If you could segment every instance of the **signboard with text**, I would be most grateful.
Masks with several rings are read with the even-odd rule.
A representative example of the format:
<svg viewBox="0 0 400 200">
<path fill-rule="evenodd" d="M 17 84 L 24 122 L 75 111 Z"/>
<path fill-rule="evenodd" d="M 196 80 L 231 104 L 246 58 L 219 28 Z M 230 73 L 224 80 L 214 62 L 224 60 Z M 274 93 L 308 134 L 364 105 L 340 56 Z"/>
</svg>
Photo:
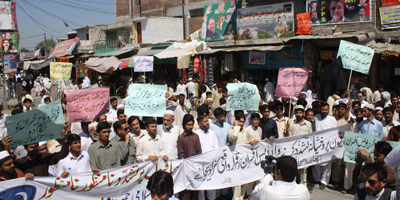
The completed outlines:
<svg viewBox="0 0 400 200">
<path fill-rule="evenodd" d="M 344 70 L 345 69 L 353 70 L 364 74 L 368 74 L 372 61 L 374 54 L 374 50 L 368 47 L 341 40 L 340 42 L 339 49 L 337 55 L 337 57 L 341 56 L 341 59 Z"/>
<path fill-rule="evenodd" d="M 71 54 L 77 44 L 79 40 L 79 38 L 74 38 L 76 39 L 72 39 L 61 42 L 56 45 L 53 52 L 52 53 L 48 58 L 56 57 L 60 57 L 66 55 Z"/>
<path fill-rule="evenodd" d="M 395 6 L 380 7 L 379 10 L 380 8 L 381 27 L 382 30 L 387 29 L 396 29 L 400 27 L 400 5 L 393 5 Z"/>
</svg>

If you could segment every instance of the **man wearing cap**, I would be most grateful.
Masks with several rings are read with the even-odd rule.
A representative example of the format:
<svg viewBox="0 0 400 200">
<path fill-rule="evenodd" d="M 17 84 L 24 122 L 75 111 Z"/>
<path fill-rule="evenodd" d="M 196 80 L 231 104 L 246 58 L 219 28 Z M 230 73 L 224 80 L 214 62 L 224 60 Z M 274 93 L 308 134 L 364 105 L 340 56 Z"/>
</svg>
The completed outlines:
<svg viewBox="0 0 400 200">
<path fill-rule="evenodd" d="M 31 173 L 24 174 L 22 171 L 17 168 L 16 169 L 11 156 L 8 151 L 5 150 L 0 152 L 0 182 L 18 178 L 25 177 L 26 179 L 30 179 L 33 178 L 34 175 Z"/>
<path fill-rule="evenodd" d="M 265 96 L 265 102 L 269 103 L 269 102 L 273 101 L 274 89 L 273 83 L 267 78 L 265 79 L 266 83 L 264 87 L 264 91 L 263 89 Z"/>
<path fill-rule="evenodd" d="M 174 126 L 173 124 L 174 120 L 174 112 L 167 109 L 164 113 L 163 121 L 163 125 L 158 125 L 157 130 L 157 134 L 161 137 L 163 149 L 164 154 L 168 156 L 168 158 L 173 159 L 178 159 L 178 153 L 177 144 L 178 138 L 180 134 L 180 130 L 178 126 Z"/>
<path fill-rule="evenodd" d="M 212 93 L 212 97 L 213 105 L 218 106 L 216 107 L 220 107 L 220 103 L 219 100 L 224 97 L 223 96 L 222 89 L 223 89 L 221 85 L 217 85 L 218 89 L 218 90 Z"/>
<path fill-rule="evenodd" d="M 169 93 L 167 93 L 167 97 L 166 101 L 167 105 L 166 106 L 166 110 L 176 111 L 175 110 L 178 104 L 176 103 L 177 99 L 177 95 L 178 96 L 180 95 L 177 93 L 172 93 L 171 97 L 170 95 L 169 97 Z"/>
<path fill-rule="evenodd" d="M 383 137 L 383 127 L 382 123 L 375 119 L 373 114 L 374 112 L 374 107 L 373 105 L 368 103 L 368 104 L 365 105 L 363 109 L 363 114 L 367 119 L 362 121 L 360 124 L 359 129 L 359 133 L 371 135 L 379 136 Z"/>
<path fill-rule="evenodd" d="M 196 86 L 196 84 L 194 83 L 192 78 L 189 78 L 189 82 L 186 84 L 187 88 L 188 96 L 189 99 L 195 95 L 196 94 L 195 90 Z"/>
</svg>

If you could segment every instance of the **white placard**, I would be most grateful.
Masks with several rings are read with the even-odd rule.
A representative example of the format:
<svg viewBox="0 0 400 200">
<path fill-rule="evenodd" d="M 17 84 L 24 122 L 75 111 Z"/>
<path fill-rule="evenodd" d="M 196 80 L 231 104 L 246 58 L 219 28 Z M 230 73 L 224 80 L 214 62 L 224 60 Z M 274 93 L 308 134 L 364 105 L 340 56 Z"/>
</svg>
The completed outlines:
<svg viewBox="0 0 400 200">
<path fill-rule="evenodd" d="M 134 59 L 134 72 L 152 72 L 153 70 L 154 57 L 152 56 L 135 56 Z"/>
</svg>

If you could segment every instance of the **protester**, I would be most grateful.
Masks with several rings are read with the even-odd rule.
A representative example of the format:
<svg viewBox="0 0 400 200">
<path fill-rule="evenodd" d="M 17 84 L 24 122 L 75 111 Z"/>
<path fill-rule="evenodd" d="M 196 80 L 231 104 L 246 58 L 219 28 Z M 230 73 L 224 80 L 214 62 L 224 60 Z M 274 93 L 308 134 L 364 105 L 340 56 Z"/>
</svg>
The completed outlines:
<svg viewBox="0 0 400 200">
<path fill-rule="evenodd" d="M 96 128 L 98 123 L 97 122 L 93 122 L 88 125 L 88 132 L 90 136 L 91 137 L 85 138 L 87 137 L 81 137 L 81 149 L 84 151 L 88 151 L 89 147 L 95 142 L 99 140 L 99 138 L 96 133 Z"/>
<path fill-rule="evenodd" d="M 377 87 L 377 89 L 373 94 L 372 100 L 374 104 L 375 103 L 381 100 L 381 94 L 384 90 L 384 86 L 382 84 L 378 84 Z"/>
<path fill-rule="evenodd" d="M 186 101 L 185 100 L 185 95 L 181 93 L 180 95 L 179 93 L 178 105 L 176 108 L 174 112 L 174 123 L 172 123 L 180 128 L 182 128 L 182 120 L 184 115 L 188 113 L 191 107 L 190 103 Z"/>
<path fill-rule="evenodd" d="M 139 139 L 137 146 L 136 153 L 136 157 L 138 162 L 148 161 L 148 160 L 152 161 L 156 161 L 160 158 L 161 158 L 166 161 L 169 159 L 167 155 L 164 154 L 163 149 L 162 139 L 161 136 L 157 135 L 157 122 L 153 118 L 149 118 L 146 122 L 146 129 L 148 133 Z"/>
<path fill-rule="evenodd" d="M 371 104 L 366 104 L 363 109 L 363 114 L 367 119 L 362 121 L 360 124 L 359 129 L 359 133 L 365 134 L 378 136 L 382 136 L 383 138 L 383 126 L 381 122 L 375 119 L 373 114 L 374 110 L 374 106 Z"/>
<path fill-rule="evenodd" d="M 186 95 L 187 84 L 186 86 L 183 82 L 183 79 L 179 79 L 178 81 L 179 83 L 176 88 L 176 92 L 180 95 L 180 94 L 184 94 L 185 97 Z"/>
<path fill-rule="evenodd" d="M 144 130 L 140 129 L 140 121 L 139 117 L 135 116 L 130 116 L 128 120 L 128 124 L 130 129 L 130 133 L 129 133 L 133 139 L 137 147 L 138 143 L 138 140 L 146 134 L 147 134 L 147 130 Z"/>
<path fill-rule="evenodd" d="M 277 116 L 272 119 L 276 121 L 278 132 L 279 138 L 283 138 L 289 136 L 289 134 L 287 130 L 287 124 L 289 123 L 289 119 L 288 117 L 284 117 L 283 112 L 283 104 L 279 101 L 273 102 L 274 107 L 273 110 L 273 111 L 276 115 Z"/>
<path fill-rule="evenodd" d="M 32 108 L 31 109 L 32 100 L 27 98 L 25 100 L 24 98 L 23 105 L 23 111 L 26 112 L 31 110 Z"/>
<path fill-rule="evenodd" d="M 265 78 L 266 83 L 263 90 L 264 91 L 265 101 L 266 102 L 268 103 L 274 100 L 273 95 L 274 97 L 274 86 L 272 82 L 268 80 L 270 79 L 269 78 Z"/>
<path fill-rule="evenodd" d="M 393 109 L 390 107 L 385 107 L 383 110 L 384 117 L 383 126 L 383 136 L 385 141 L 388 136 L 390 129 L 396 126 L 400 125 L 400 122 L 394 120 L 393 117 Z"/>
<path fill-rule="evenodd" d="M 361 91 L 357 93 L 357 101 L 360 102 L 361 106 L 361 108 L 365 108 L 363 107 L 369 103 L 365 100 L 364 93 L 365 92 L 361 92 Z"/>
<path fill-rule="evenodd" d="M 173 187 L 174 185 L 172 176 L 168 173 L 163 171 L 157 171 L 150 177 L 146 187 L 151 193 L 151 198 L 155 200 L 174 200 L 178 199 L 173 196 L 174 192 Z"/>
<path fill-rule="evenodd" d="M 278 158 L 276 162 L 276 169 L 274 173 L 268 174 L 262 178 L 259 184 L 255 188 L 251 196 L 252 196 L 253 200 L 269 200 L 284 199 L 288 199 L 309 200 L 310 196 L 307 187 L 302 184 L 297 184 L 294 180 L 296 176 L 298 170 L 296 161 L 293 157 L 287 156 L 283 156 Z M 277 178 L 274 181 L 274 175 Z"/>
<path fill-rule="evenodd" d="M 217 85 L 218 90 L 217 91 L 212 93 L 212 98 L 211 96 L 213 104 L 214 105 L 217 107 L 220 107 L 220 103 L 219 101 L 222 97 L 223 99 L 223 95 L 222 91 L 223 89 L 221 85 Z"/>
<path fill-rule="evenodd" d="M 375 105 L 374 114 L 375 119 L 380 122 L 383 123 L 384 120 L 383 115 L 383 105 L 382 107 Z"/>
<path fill-rule="evenodd" d="M 112 143 L 118 144 L 120 155 L 123 156 L 119 158 L 120 160 L 121 166 L 135 163 L 137 162 L 136 157 L 136 146 L 135 142 L 129 133 L 129 127 L 125 120 L 121 120 L 114 123 L 113 127 L 116 134 L 111 140 L 110 142 L 114 142 Z"/>
<path fill-rule="evenodd" d="M 359 128 L 362 121 L 364 120 L 363 109 L 359 108 L 354 111 L 356 117 L 353 124 L 352 123 L 351 132 L 357 133 L 359 132 Z"/>
<path fill-rule="evenodd" d="M 117 98 L 114 97 L 110 99 L 110 103 L 109 112 L 107 114 L 107 121 L 111 123 L 114 119 L 118 117 L 117 114 L 117 110 L 118 102 Z"/>
<path fill-rule="evenodd" d="M 169 159 L 173 160 L 178 158 L 178 153 L 177 144 L 178 138 L 180 134 L 180 130 L 178 126 L 174 126 L 173 124 L 174 120 L 174 112 L 169 110 L 168 110 L 164 112 L 163 123 L 162 125 L 158 125 L 157 128 L 157 134 L 161 137 L 163 149 L 164 154 L 168 156 Z"/>
<path fill-rule="evenodd" d="M 89 155 L 87 151 L 82 151 L 81 146 L 81 139 L 79 135 L 72 134 L 68 136 L 68 138 L 67 143 L 70 150 L 70 152 L 67 157 L 63 159 L 58 162 L 57 171 L 57 176 L 65 178 L 73 174 L 85 172 L 89 172 L 91 171 L 90 164 L 90 160 Z"/>
<path fill-rule="evenodd" d="M 74 78 L 71 82 L 71 84 L 68 89 L 68 91 L 74 91 L 79 90 L 79 88 L 77 84 L 76 85 L 76 81 Z"/>
<path fill-rule="evenodd" d="M 195 96 L 196 92 L 195 93 L 196 84 L 194 83 L 192 78 L 189 78 L 189 82 L 186 84 L 188 97 L 189 99 L 194 96 Z"/>
<path fill-rule="evenodd" d="M 15 167 L 12 156 L 10 155 L 8 151 L 4 150 L 0 152 L 0 182 L 18 178 L 24 177 L 27 179 L 31 179 L 35 176 L 31 173 L 28 173 L 24 174 L 20 169 L 16 168 Z"/>
<path fill-rule="evenodd" d="M 268 117 L 270 117 L 270 109 L 268 105 L 264 105 L 260 107 L 260 111 L 262 115 L 262 118 L 259 125 L 262 129 L 262 139 L 266 141 L 269 140 L 273 140 L 278 138 L 279 136 L 276 122 L 272 119 Z"/>
<path fill-rule="evenodd" d="M 245 130 L 247 141 L 246 143 L 253 145 L 258 143 L 258 142 L 262 140 L 262 129 L 259 127 L 260 119 L 261 121 L 260 116 L 258 113 L 252 113 L 251 116 L 251 124 Z"/>
<path fill-rule="evenodd" d="M 221 147 L 226 146 L 228 141 L 228 131 L 229 131 L 231 127 L 226 121 L 225 123 L 226 115 L 226 111 L 221 108 L 216 108 L 214 111 L 214 115 L 217 121 L 211 124 L 210 125 L 210 130 L 212 130 L 214 132 L 218 139 L 218 146 Z"/>
</svg>

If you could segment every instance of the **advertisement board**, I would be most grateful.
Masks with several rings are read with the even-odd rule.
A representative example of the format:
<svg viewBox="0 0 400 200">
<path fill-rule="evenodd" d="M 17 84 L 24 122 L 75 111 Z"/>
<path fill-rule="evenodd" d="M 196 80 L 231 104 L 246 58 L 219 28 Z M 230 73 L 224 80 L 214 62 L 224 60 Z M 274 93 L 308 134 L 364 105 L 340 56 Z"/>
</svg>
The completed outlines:
<svg viewBox="0 0 400 200">
<path fill-rule="evenodd" d="M 295 32 L 293 8 L 293 2 L 286 2 L 288 3 L 283 3 L 260 6 L 244 8 L 237 10 L 237 40 L 257 39 L 272 38 L 293 37 Z"/>
<path fill-rule="evenodd" d="M 382 30 L 387 29 L 392 29 L 399 28 L 400 26 L 400 5 L 394 5 L 396 6 L 392 6 L 382 7 L 380 9 L 381 27 Z"/>
<path fill-rule="evenodd" d="M 4 72 L 7 73 L 18 73 L 17 66 L 18 61 L 19 63 L 19 59 L 17 55 L 18 54 L 4 54 L 3 56 L 3 60 Z"/>
<path fill-rule="evenodd" d="M 19 47 L 19 33 L 17 32 L 2 32 L 1 37 L 1 46 L 2 52 L 7 53 L 18 53 Z"/>
</svg>

